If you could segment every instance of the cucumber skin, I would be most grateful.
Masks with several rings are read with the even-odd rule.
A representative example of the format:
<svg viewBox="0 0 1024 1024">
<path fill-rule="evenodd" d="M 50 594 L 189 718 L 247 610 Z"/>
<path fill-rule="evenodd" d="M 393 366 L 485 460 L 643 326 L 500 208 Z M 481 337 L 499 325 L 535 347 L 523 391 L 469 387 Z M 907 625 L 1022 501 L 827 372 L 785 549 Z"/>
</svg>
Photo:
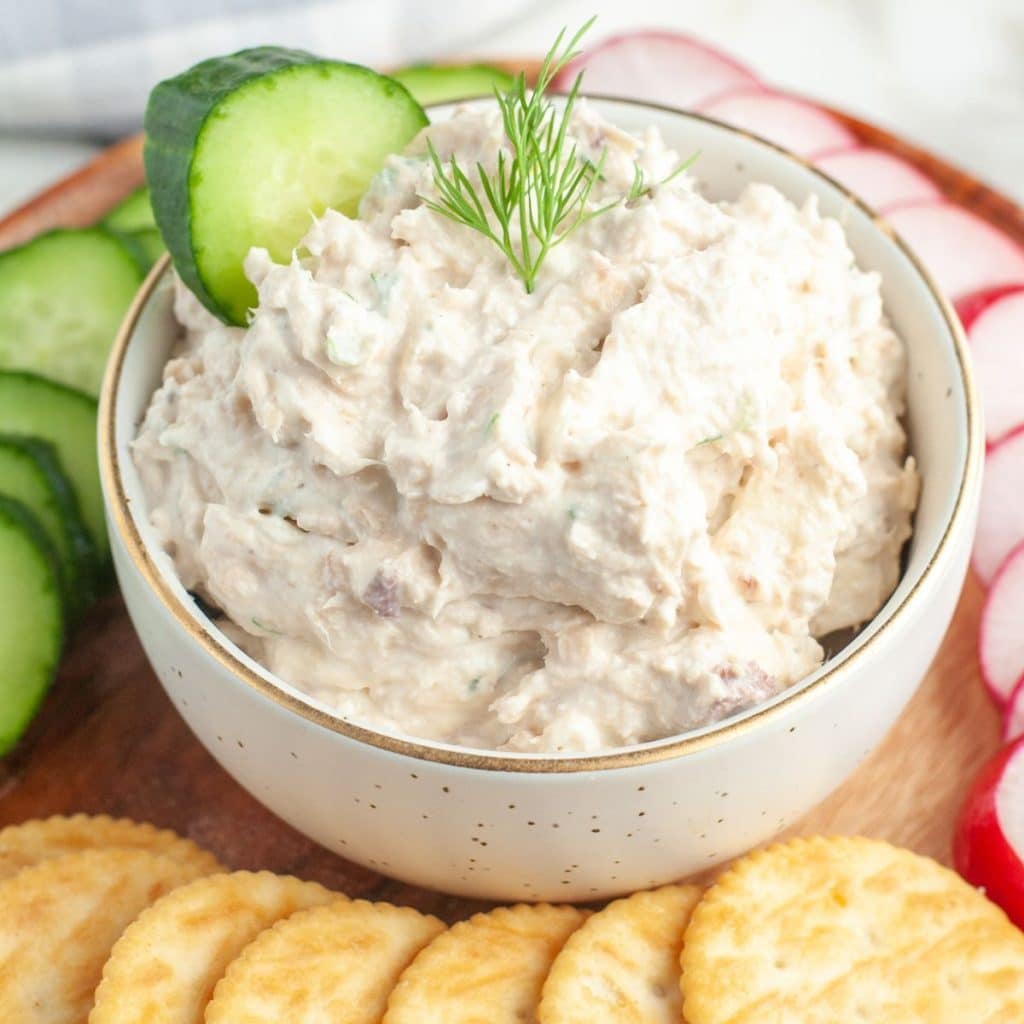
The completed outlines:
<svg viewBox="0 0 1024 1024">
<path fill-rule="evenodd" d="M 187 286 L 208 309 L 226 323 L 244 326 L 207 289 L 194 260 L 192 249 L 190 190 L 194 152 L 204 128 L 222 101 L 250 81 L 294 68 L 306 66 L 351 67 L 372 74 L 377 74 L 361 66 L 315 56 L 307 51 L 268 46 L 243 50 L 228 56 L 211 58 L 196 65 L 179 75 L 158 83 L 150 93 L 144 120 L 145 137 L 143 158 L 154 216 L 177 272 Z M 395 89 L 409 95 L 403 85 L 386 78 Z"/>
<path fill-rule="evenodd" d="M 98 553 L 81 516 L 77 495 L 61 464 L 55 447 L 49 442 L 33 437 L 0 433 L 0 447 L 13 448 L 24 453 L 36 463 L 51 489 L 63 524 L 72 564 L 61 566 L 61 577 L 65 587 L 65 603 L 70 621 L 76 621 L 98 597 L 100 568 Z M 0 497 L 3 493 L 3 481 L 0 479 Z M 63 561 L 58 555 L 58 563 Z"/>
<path fill-rule="evenodd" d="M 92 445 L 93 461 L 89 468 L 95 475 L 92 497 L 100 497 L 95 516 L 84 516 L 85 522 L 99 559 L 101 568 L 101 586 L 111 576 L 108 556 L 109 548 L 102 510 L 102 500 L 98 477 L 98 460 L 96 455 L 95 426 L 98 410 L 97 401 L 90 395 L 28 371 L 0 371 L 0 423 L 3 419 L 2 405 L 5 389 L 20 382 L 29 388 L 66 393 L 68 399 L 91 411 L 93 419 Z M 68 476 L 82 510 L 90 503 L 78 488 L 73 473 Z M 8 433 L 23 433 L 17 427 L 4 429 Z M 92 521 L 102 530 L 101 534 L 93 532 Z"/>
<path fill-rule="evenodd" d="M 19 501 L 0 495 L 0 523 L 12 525 L 27 537 L 40 557 L 41 563 L 49 570 L 50 578 L 54 591 L 58 630 L 49 661 L 43 667 L 46 680 L 23 715 L 13 727 L 3 721 L 4 709 L 0 708 L 0 742 L 0 758 L 14 747 L 36 715 L 55 677 L 63 647 L 65 624 L 61 591 L 59 564 L 55 550 L 35 516 Z"/>
<path fill-rule="evenodd" d="M 159 232 L 154 228 L 116 233 L 116 237 L 130 254 L 143 275 L 146 275 L 165 250 Z"/>
</svg>

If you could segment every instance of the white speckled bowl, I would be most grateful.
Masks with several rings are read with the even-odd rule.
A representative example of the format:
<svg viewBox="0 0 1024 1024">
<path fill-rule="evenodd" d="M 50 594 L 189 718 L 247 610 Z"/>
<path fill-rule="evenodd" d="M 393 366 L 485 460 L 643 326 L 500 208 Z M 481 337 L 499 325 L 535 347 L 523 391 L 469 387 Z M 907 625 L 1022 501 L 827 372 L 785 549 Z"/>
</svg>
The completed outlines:
<svg viewBox="0 0 1024 1024">
<path fill-rule="evenodd" d="M 622 101 L 593 100 L 601 111 L 628 130 L 656 124 L 680 152 L 701 151 L 699 170 L 713 197 L 733 196 L 747 181 L 769 181 L 796 201 L 816 192 L 825 212 L 842 218 L 860 264 L 882 273 L 886 308 L 910 348 L 909 427 L 924 484 L 905 574 L 889 602 L 852 644 L 814 675 L 763 706 L 696 732 L 598 756 L 545 757 L 472 751 L 378 732 L 346 722 L 249 659 L 201 613 L 179 583 L 167 556 L 154 545 L 129 447 L 176 336 L 166 262 L 152 272 L 122 327 L 104 385 L 100 416 L 101 468 L 115 564 L 129 611 L 152 664 L 172 700 L 201 741 L 236 779 L 287 822 L 340 855 L 414 884 L 471 896 L 498 899 L 590 899 L 662 883 L 713 865 L 771 837 L 828 795 L 876 745 L 913 694 L 948 625 L 964 577 L 977 507 L 983 450 L 979 409 L 957 320 L 915 260 L 886 227 L 833 183 L 790 154 L 721 124 L 670 110 Z"/>
</svg>

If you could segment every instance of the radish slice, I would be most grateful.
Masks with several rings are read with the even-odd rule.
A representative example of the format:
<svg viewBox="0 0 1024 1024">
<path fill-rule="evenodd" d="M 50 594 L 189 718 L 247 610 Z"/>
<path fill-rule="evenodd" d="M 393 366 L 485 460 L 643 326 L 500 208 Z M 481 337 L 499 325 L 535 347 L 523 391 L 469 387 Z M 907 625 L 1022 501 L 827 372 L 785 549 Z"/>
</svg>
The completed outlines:
<svg viewBox="0 0 1024 1024">
<path fill-rule="evenodd" d="M 973 565 L 981 581 L 987 586 L 1015 546 L 1024 539 L 1024 429 L 1018 429 L 989 450 L 986 461 L 978 524 L 973 553 Z"/>
<path fill-rule="evenodd" d="M 1008 703 L 1004 719 L 1003 740 L 1008 743 L 1013 741 L 1024 735 L 1024 675 L 1015 687 Z"/>
<path fill-rule="evenodd" d="M 915 251 L 935 278 L 937 283 L 954 302 L 982 288 L 1024 282 L 1024 249 L 1008 236 L 977 216 L 954 204 L 942 201 L 902 206 L 887 212 L 886 219 Z"/>
<path fill-rule="evenodd" d="M 756 75 L 727 56 L 686 35 L 657 31 L 640 31 L 613 36 L 573 61 L 554 78 L 554 90 L 569 91 L 579 71 L 585 70 L 584 83 L 586 91 L 655 102 L 677 107 L 691 107 L 723 91 L 757 84 Z"/>
<path fill-rule="evenodd" d="M 994 577 L 982 611 L 979 633 L 979 658 L 983 679 L 998 704 L 1005 705 L 1018 681 L 1024 674 L 1024 544 L 1018 544 Z"/>
<path fill-rule="evenodd" d="M 718 97 L 700 106 L 700 112 L 761 136 L 798 154 L 808 156 L 853 145 L 857 139 L 846 127 L 825 111 L 800 99 L 762 89 L 744 88 Z"/>
<path fill-rule="evenodd" d="M 1024 285 L 1016 284 L 1011 284 L 985 288 L 971 293 L 958 300 L 955 304 L 956 309 L 965 329 L 969 330 L 977 318 L 992 304 L 1005 296 L 1024 290 Z"/>
<path fill-rule="evenodd" d="M 895 204 L 935 200 L 941 197 L 940 190 L 932 179 L 912 165 L 892 154 L 873 148 L 855 148 L 826 154 L 817 158 L 816 166 L 873 207 L 882 210 Z"/>
<path fill-rule="evenodd" d="M 988 306 L 974 321 L 969 333 L 973 363 L 983 402 L 987 442 L 993 444 L 1024 423 L 1024 290 L 1005 295 Z"/>
<path fill-rule="evenodd" d="M 968 882 L 984 889 L 988 898 L 1001 907 L 1018 927 L 1024 927 L 1024 739 L 1020 739 L 1008 747 L 983 769 L 970 791 L 961 812 L 954 835 L 954 865 Z"/>
</svg>

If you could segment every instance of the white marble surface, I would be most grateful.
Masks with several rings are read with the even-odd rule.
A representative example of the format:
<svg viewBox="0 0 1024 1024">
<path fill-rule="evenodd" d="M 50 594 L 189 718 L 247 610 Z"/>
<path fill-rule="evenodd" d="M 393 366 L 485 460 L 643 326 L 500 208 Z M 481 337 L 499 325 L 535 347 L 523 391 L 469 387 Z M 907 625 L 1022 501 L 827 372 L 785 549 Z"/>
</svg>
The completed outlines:
<svg viewBox="0 0 1024 1024">
<path fill-rule="evenodd" d="M 664 26 L 698 34 L 747 62 L 767 80 L 822 99 L 891 128 L 977 174 L 1024 202 L 1024 0 L 723 0 L 476 0 L 477 22 L 451 18 L 450 5 L 432 2 L 429 9 L 438 11 L 429 53 L 404 31 L 382 38 L 379 25 L 361 37 L 355 22 L 347 46 L 329 46 L 330 35 L 314 48 L 356 60 L 419 59 L 456 52 L 491 55 L 540 53 L 563 24 L 575 25 L 596 12 L 600 18 L 593 37 L 636 26 Z M 95 140 L 65 137 L 43 139 L 0 133 L 0 215 L 61 176 L 98 148 Z M 428 6 L 416 3 L 416 19 L 429 19 Z M 221 51 L 234 43 L 218 38 Z"/>
</svg>

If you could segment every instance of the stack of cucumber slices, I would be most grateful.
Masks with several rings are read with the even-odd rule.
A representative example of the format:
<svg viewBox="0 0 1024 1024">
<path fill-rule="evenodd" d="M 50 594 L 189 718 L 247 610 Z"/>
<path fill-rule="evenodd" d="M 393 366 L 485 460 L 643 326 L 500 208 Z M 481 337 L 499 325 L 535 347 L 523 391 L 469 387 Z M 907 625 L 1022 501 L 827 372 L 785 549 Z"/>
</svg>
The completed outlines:
<svg viewBox="0 0 1024 1024">
<path fill-rule="evenodd" d="M 8 752 L 25 730 L 54 676 L 65 636 L 101 592 L 110 576 L 96 453 L 96 398 L 113 338 L 145 274 L 167 246 L 180 277 L 211 310 L 227 322 L 245 324 L 256 294 L 241 269 L 250 245 L 264 246 L 280 261 L 288 258 L 315 215 L 329 206 L 354 216 L 361 195 L 388 155 L 401 149 L 428 121 L 420 104 L 484 95 L 510 84 L 510 76 L 484 65 L 408 68 L 390 79 L 363 67 L 274 47 L 262 47 L 206 61 L 155 87 L 146 112 L 145 162 L 149 186 L 135 191 L 91 228 L 53 230 L 0 255 L 0 655 L 0 756 Z"/>
<path fill-rule="evenodd" d="M 147 269 L 163 249 L 145 190 L 140 188 L 91 228 L 53 230 L 0 255 L 0 653 L 0 756 L 12 747 L 27 726 L 54 676 L 65 636 L 103 590 L 109 578 L 107 542 L 96 458 L 96 396 L 114 335 Z"/>
</svg>

